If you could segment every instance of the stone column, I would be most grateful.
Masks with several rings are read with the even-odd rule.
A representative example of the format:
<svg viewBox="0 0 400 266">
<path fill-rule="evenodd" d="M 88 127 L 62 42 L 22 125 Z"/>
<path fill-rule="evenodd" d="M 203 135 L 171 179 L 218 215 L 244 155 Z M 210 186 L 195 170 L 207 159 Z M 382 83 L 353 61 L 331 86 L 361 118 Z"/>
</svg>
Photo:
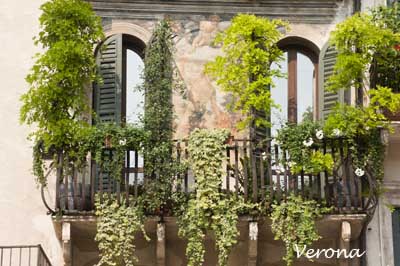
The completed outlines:
<svg viewBox="0 0 400 266">
<path fill-rule="evenodd" d="M 165 229 L 165 223 L 159 222 L 157 225 L 157 239 L 156 250 L 157 266 L 165 266 L 166 264 L 166 249 L 165 244 L 166 246 Z"/>
<path fill-rule="evenodd" d="M 351 232 L 351 224 L 347 221 L 343 221 L 341 226 L 340 243 L 339 242 L 340 247 L 338 247 L 342 250 L 346 250 L 347 255 L 348 254 L 350 250 Z M 350 259 L 342 258 L 340 258 L 339 261 L 340 266 L 350 266 Z"/>
<path fill-rule="evenodd" d="M 255 266 L 257 265 L 257 261 L 258 239 L 258 223 L 256 222 L 249 222 L 249 227 L 248 256 L 248 266 Z"/>
<path fill-rule="evenodd" d="M 71 234 L 71 223 L 65 222 L 63 223 L 62 224 L 62 246 L 63 252 L 64 266 L 71 266 L 72 264 L 72 253 Z"/>
</svg>

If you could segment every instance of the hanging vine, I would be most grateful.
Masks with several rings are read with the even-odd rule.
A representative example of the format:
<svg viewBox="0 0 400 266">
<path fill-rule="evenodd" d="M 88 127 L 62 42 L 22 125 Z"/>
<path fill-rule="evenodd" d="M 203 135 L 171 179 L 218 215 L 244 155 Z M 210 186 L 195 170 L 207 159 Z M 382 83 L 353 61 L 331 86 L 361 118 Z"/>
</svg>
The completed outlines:
<svg viewBox="0 0 400 266">
<path fill-rule="evenodd" d="M 327 213 L 332 209 L 323 207 L 314 200 L 305 200 L 301 198 L 301 196 L 290 195 L 285 202 L 281 202 L 280 204 L 274 204 L 272 207 L 271 218 L 272 222 L 271 229 L 275 236 L 275 240 L 281 240 L 284 242 L 286 250 L 286 254 L 283 258 L 286 262 L 287 266 L 293 265 L 294 255 L 295 257 L 296 244 L 299 249 L 303 249 L 304 246 L 309 246 L 316 240 L 320 239 L 316 229 L 316 219 L 321 217 L 323 213 Z"/>
<path fill-rule="evenodd" d="M 226 265 L 230 249 L 237 242 L 238 230 L 237 228 L 238 214 L 245 206 L 243 199 L 234 197 L 230 197 L 220 192 L 222 172 L 222 161 L 226 146 L 225 142 L 230 133 L 225 130 L 214 130 L 196 129 L 190 134 L 189 143 L 190 164 L 196 177 L 195 193 L 181 209 L 181 213 L 178 217 L 179 231 L 179 235 L 186 238 L 188 241 L 186 252 L 189 266 L 200 266 L 204 261 L 205 250 L 203 241 L 208 231 L 212 231 L 215 237 L 218 254 L 218 265 Z"/>
<path fill-rule="evenodd" d="M 110 196 L 106 193 L 101 196 L 97 195 L 95 201 L 97 221 L 97 231 L 95 239 L 98 243 L 100 254 L 100 260 L 97 266 L 117 266 L 122 265 L 129 266 L 133 266 L 139 261 L 135 255 L 135 234 L 141 231 L 144 235 L 146 240 L 150 240 L 147 236 L 144 229 L 144 215 L 142 207 L 131 199 L 127 203 L 124 198 L 120 204 L 114 195 Z"/>
</svg>

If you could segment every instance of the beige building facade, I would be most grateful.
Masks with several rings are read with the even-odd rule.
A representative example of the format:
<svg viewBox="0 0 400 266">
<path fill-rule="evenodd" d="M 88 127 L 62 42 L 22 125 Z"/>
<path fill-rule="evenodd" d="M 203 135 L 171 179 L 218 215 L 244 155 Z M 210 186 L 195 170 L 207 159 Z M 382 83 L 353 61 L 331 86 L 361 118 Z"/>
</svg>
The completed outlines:
<svg viewBox="0 0 400 266">
<path fill-rule="evenodd" d="M 236 13 L 251 13 L 290 21 L 290 28 L 281 44 L 284 50 L 292 45 L 304 46 L 315 55 L 313 84 L 316 91 L 313 102 L 314 116 L 319 118 L 324 108 L 321 76 L 324 72 L 319 69 L 324 64 L 323 57 L 327 52 L 329 35 L 336 24 L 360 9 L 365 10 L 376 5 L 387 5 L 385 0 L 370 0 L 364 1 L 342 0 L 234 1 L 214 0 L 205 2 L 176 0 L 170 1 L 99 1 L 89 1 L 98 15 L 102 17 L 104 30 L 107 37 L 123 34 L 132 36 L 146 44 L 158 20 L 167 17 L 172 21 L 175 47 L 175 62 L 185 86 L 185 96 L 175 92 L 173 100 L 176 116 L 176 138 L 184 138 L 195 128 L 230 128 L 235 136 L 243 135 L 234 128 L 239 116 L 227 110 L 226 104 L 229 96 L 220 91 L 216 85 L 203 71 L 204 65 L 222 52 L 212 42 L 217 33 L 227 28 L 230 20 Z M 58 217 L 47 214 L 48 210 L 43 203 L 43 197 L 51 209 L 55 209 L 55 179 L 50 179 L 48 187 L 42 194 L 32 175 L 32 143 L 26 139 L 31 129 L 19 124 L 19 97 L 28 90 L 24 79 L 33 63 L 32 56 L 39 51 L 31 39 L 39 32 L 38 21 L 42 0 L 0 0 L 0 69 L 2 84 L 0 91 L 0 161 L 3 166 L 0 176 L 0 211 L 3 215 L 0 221 L 0 246 L 29 245 L 41 245 L 53 266 L 92 266 L 98 262 L 98 251 L 94 240 L 96 220 L 94 216 L 87 212 L 68 214 Z M 368 254 L 360 260 L 319 259 L 312 263 L 304 259 L 297 261 L 295 265 L 342 265 L 395 266 L 395 253 L 400 251 L 393 248 L 392 214 L 381 200 L 371 222 L 365 227 L 367 217 L 363 214 L 350 214 L 328 215 L 318 222 L 318 229 L 323 238 L 314 245 L 319 248 L 365 248 Z M 255 222 L 241 216 L 239 227 L 241 232 L 238 245 L 233 249 L 228 265 L 237 266 L 254 265 L 267 266 L 284 265 L 281 259 L 284 253 L 283 244 L 273 239 L 268 220 Z M 152 241 L 147 242 L 138 234 L 137 253 L 141 265 L 174 266 L 186 265 L 185 252 L 185 241 L 177 237 L 177 227 L 175 218 L 169 217 L 162 226 L 158 222 L 158 218 L 149 218 L 146 228 Z M 385 163 L 386 201 L 400 208 L 400 128 L 388 138 L 387 158 Z M 206 266 L 216 265 L 216 256 L 211 235 L 206 242 Z"/>
</svg>

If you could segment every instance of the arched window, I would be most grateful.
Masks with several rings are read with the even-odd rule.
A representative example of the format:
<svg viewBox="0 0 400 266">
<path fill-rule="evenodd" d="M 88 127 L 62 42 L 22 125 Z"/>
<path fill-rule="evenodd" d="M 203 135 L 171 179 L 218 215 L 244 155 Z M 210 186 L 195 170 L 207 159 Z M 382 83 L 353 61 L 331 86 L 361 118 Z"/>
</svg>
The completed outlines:
<svg viewBox="0 0 400 266">
<path fill-rule="evenodd" d="M 130 35 L 120 34 L 109 36 L 96 51 L 96 58 L 99 69 L 99 73 L 103 81 L 99 84 L 95 84 L 93 96 L 93 105 L 96 116 L 93 122 L 122 124 L 129 123 L 137 123 L 143 113 L 144 95 L 135 88 L 142 83 L 141 73 L 144 66 L 143 60 L 145 45 L 140 39 Z M 124 183 L 127 187 L 135 186 L 143 180 L 143 158 L 139 156 L 137 151 L 127 151 L 124 169 Z M 105 173 L 103 173 L 100 180 L 98 180 L 100 174 L 96 174 L 96 190 L 113 191 L 116 189 L 115 184 L 115 180 Z"/>
<path fill-rule="evenodd" d="M 271 95 L 273 100 L 280 105 L 281 110 L 272 110 L 271 116 L 272 128 L 272 136 L 276 135 L 276 131 L 286 122 L 296 123 L 302 121 L 304 116 L 308 116 L 317 117 L 318 109 L 318 64 L 319 50 L 317 46 L 309 41 L 299 37 L 289 37 L 282 40 L 278 43 L 279 47 L 284 51 L 284 61 L 275 63 L 272 67 L 277 69 L 280 65 L 282 71 L 287 75 L 285 78 L 275 78 L 274 80 L 276 87 L 271 89 Z"/>
<path fill-rule="evenodd" d="M 134 88 L 141 83 L 141 69 L 143 69 L 143 60 L 145 44 L 139 39 L 130 35 L 118 34 L 108 37 L 97 50 L 96 56 L 100 74 L 103 80 L 102 84 L 94 86 L 94 109 L 97 115 L 97 119 L 101 122 L 113 122 L 118 123 L 133 122 L 137 122 L 138 117 L 142 112 L 140 105 L 144 100 L 143 96 Z"/>
</svg>

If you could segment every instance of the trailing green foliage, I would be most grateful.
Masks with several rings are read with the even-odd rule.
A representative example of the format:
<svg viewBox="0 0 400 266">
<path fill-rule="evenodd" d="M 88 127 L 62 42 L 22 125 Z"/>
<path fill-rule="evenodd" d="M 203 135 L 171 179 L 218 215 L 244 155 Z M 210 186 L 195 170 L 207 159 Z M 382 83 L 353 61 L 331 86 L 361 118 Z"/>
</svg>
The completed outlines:
<svg viewBox="0 0 400 266">
<path fill-rule="evenodd" d="M 189 143 L 190 164 L 196 177 L 195 193 L 184 206 L 182 206 L 181 214 L 178 218 L 179 228 L 179 235 L 186 238 L 188 241 L 186 252 L 189 266 L 199 266 L 203 264 L 205 251 L 203 242 L 207 232 L 212 231 L 215 237 L 218 254 L 218 265 L 227 265 L 227 261 L 230 249 L 237 242 L 238 230 L 236 226 L 238 219 L 239 212 L 246 207 L 242 198 L 230 197 L 220 192 L 222 172 L 222 165 L 225 149 L 225 142 L 229 134 L 226 130 L 204 130 L 196 129 L 190 134 Z"/>
<path fill-rule="evenodd" d="M 315 241 L 321 238 L 317 233 L 315 221 L 322 216 L 322 214 L 329 212 L 330 208 L 323 207 L 314 200 L 305 200 L 300 197 L 302 196 L 296 196 L 292 194 L 288 197 L 286 202 L 282 202 L 279 204 L 274 204 L 271 212 L 272 230 L 275 236 L 275 240 L 281 240 L 284 242 L 286 250 L 286 254 L 283 259 L 286 261 L 287 266 L 292 266 L 295 254 L 295 244 L 301 249 L 305 246 L 310 246 Z"/>
<path fill-rule="evenodd" d="M 88 153 L 90 153 L 94 161 L 99 165 L 101 170 L 110 174 L 110 176 L 116 180 L 120 181 L 125 159 L 125 154 L 128 149 L 136 151 L 140 154 L 143 154 L 144 147 L 147 142 L 149 134 L 141 128 L 126 123 L 123 128 L 119 125 L 111 123 L 100 123 L 92 127 L 88 130 L 81 143 L 79 152 L 82 153 L 80 157 L 85 158 Z M 106 154 L 111 152 L 112 155 Z"/>
<path fill-rule="evenodd" d="M 293 174 L 298 174 L 302 172 L 312 174 L 317 174 L 326 171 L 331 174 L 334 163 L 331 154 L 324 154 L 320 151 L 323 146 L 324 135 L 321 124 L 305 118 L 300 124 L 289 124 L 278 131 L 278 135 L 276 139 L 282 149 L 287 151 L 289 156 L 286 160 L 281 163 L 288 166 Z"/>
<path fill-rule="evenodd" d="M 383 129 L 391 130 L 390 122 L 381 110 L 387 110 L 394 112 L 400 109 L 400 95 L 393 93 L 390 88 L 379 87 L 375 90 L 368 91 L 370 99 L 370 104 L 365 107 L 360 106 L 338 105 L 328 117 L 324 125 L 324 132 L 329 135 L 334 136 L 334 132 L 338 130 L 349 148 L 351 153 L 352 161 L 354 168 L 364 169 L 368 166 L 376 178 L 383 178 L 384 145 L 381 141 L 379 132 Z"/>
<path fill-rule="evenodd" d="M 348 18 L 344 21 L 338 24 L 336 28 L 332 33 L 331 38 L 331 42 L 338 51 L 337 60 L 334 69 L 334 73 L 329 79 L 329 84 L 328 88 L 334 91 L 341 89 L 349 89 L 353 87 L 361 89 L 369 89 L 370 77 L 375 77 L 374 73 L 368 74 L 371 66 L 386 64 L 388 68 L 392 68 L 393 56 L 398 56 L 399 52 L 395 48 L 400 42 L 400 35 L 388 27 L 384 27 L 381 21 L 377 20 L 378 16 L 376 15 L 374 20 L 373 16 L 364 13 L 360 13 Z"/>
<path fill-rule="evenodd" d="M 283 52 L 278 48 L 277 43 L 282 37 L 282 31 L 287 30 L 287 24 L 280 20 L 271 20 L 253 15 L 247 14 L 240 14 L 232 19 L 232 23 L 230 27 L 216 37 L 215 44 L 222 45 L 223 56 L 217 56 L 215 61 L 211 62 L 206 65 L 206 72 L 212 76 L 223 91 L 231 93 L 233 97 L 230 106 L 234 111 L 238 111 L 246 117 L 238 126 L 243 128 L 254 123 L 257 126 L 269 126 L 270 122 L 264 118 L 254 116 L 254 111 L 258 111 L 262 113 L 268 114 L 271 108 L 275 106 L 271 97 L 270 89 L 274 87 L 273 78 L 285 76 L 280 70 L 271 68 L 272 63 L 282 61 Z"/>
<path fill-rule="evenodd" d="M 400 35 L 398 25 L 400 16 L 399 7 L 396 3 L 393 8 L 380 7 L 372 11 L 372 15 L 364 13 L 357 14 L 338 24 L 331 37 L 331 42 L 338 51 L 337 61 L 334 69 L 334 73 L 329 80 L 329 89 L 336 91 L 340 89 L 350 89 L 354 87 L 359 90 L 363 90 L 368 106 L 364 107 L 360 106 L 339 105 L 328 117 L 323 130 L 328 134 L 333 134 L 333 130 L 339 130 L 350 148 L 353 166 L 362 169 L 369 167 L 376 178 L 383 178 L 384 147 L 380 140 L 380 129 L 391 129 L 387 115 L 400 111 L 400 95 L 392 92 L 399 90 L 399 77 L 398 72 L 400 64 Z M 358 99 L 358 103 L 363 106 L 362 99 Z"/>
<path fill-rule="evenodd" d="M 127 202 L 123 199 L 121 203 L 118 202 L 115 196 L 106 193 L 101 195 L 103 196 L 96 195 L 96 201 L 95 201 L 97 221 L 97 233 L 95 239 L 98 243 L 100 254 L 100 262 L 96 265 L 103 266 L 118 266 L 122 265 L 129 266 L 134 266 L 137 261 L 135 254 L 135 235 L 140 231 L 142 231 L 147 241 L 151 240 L 147 236 L 144 229 L 144 215 L 141 206 L 136 204 L 131 198 L 129 202 Z"/>
<path fill-rule="evenodd" d="M 20 112 L 20 121 L 29 125 L 34 125 L 36 129 L 29 135 L 34 139 L 35 143 L 39 143 L 44 152 L 62 153 L 65 161 L 65 166 L 73 165 L 77 159 L 72 154 L 79 145 L 81 133 L 88 125 L 82 118 L 83 114 L 90 110 L 87 104 L 86 87 L 96 79 L 96 65 L 93 50 L 94 45 L 103 38 L 101 22 L 92 10 L 90 4 L 80 0 L 52 0 L 41 5 L 42 14 L 39 19 L 41 30 L 34 43 L 43 47 L 44 52 L 36 55 L 36 61 L 26 79 L 29 85 L 29 91 L 21 96 L 22 105 Z M 34 163 L 34 172 L 41 184 L 46 185 L 42 172 L 39 168 L 41 164 L 36 148 Z"/>
</svg>

